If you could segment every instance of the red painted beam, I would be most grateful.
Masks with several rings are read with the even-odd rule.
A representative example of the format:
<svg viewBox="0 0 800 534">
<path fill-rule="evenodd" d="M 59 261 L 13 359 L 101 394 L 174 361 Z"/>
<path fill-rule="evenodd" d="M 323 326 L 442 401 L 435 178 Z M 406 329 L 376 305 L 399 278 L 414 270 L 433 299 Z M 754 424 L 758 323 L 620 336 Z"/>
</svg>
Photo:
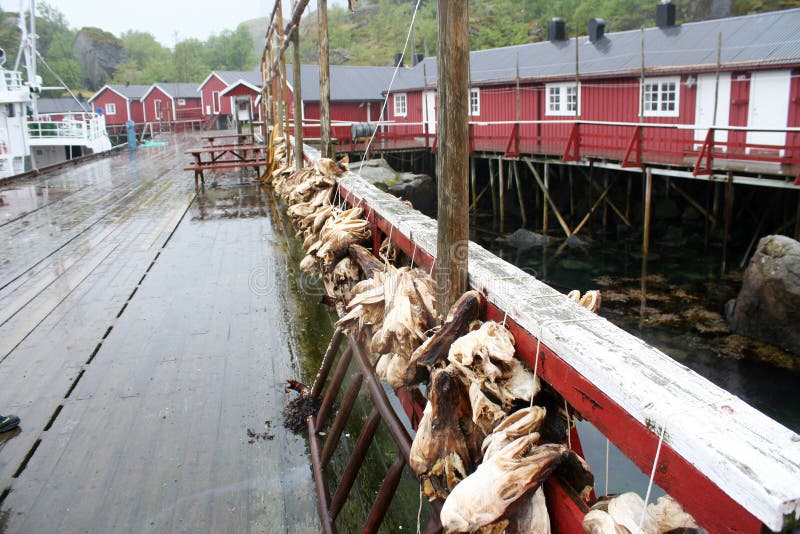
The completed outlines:
<svg viewBox="0 0 800 534">
<path fill-rule="evenodd" d="M 577 412 L 597 428 L 646 474 L 651 472 L 659 437 L 633 417 L 624 409 L 542 343 L 537 370 L 540 377 L 558 391 Z M 762 523 L 735 501 L 667 444 L 663 442 L 654 481 L 677 500 L 710 533 L 761 534 Z M 488 301 L 485 320 L 505 321 L 507 326 L 516 339 L 516 355 L 532 369 L 535 365 L 537 338 Z M 392 236 L 392 241 L 409 256 L 414 253 L 418 267 L 429 271 L 434 260 L 430 254 L 414 245 L 410 239 L 377 214 L 373 214 L 374 222 L 381 231 Z M 551 508 L 568 527 L 564 530 L 560 528 L 554 532 L 564 533 L 581 532 L 571 528 L 576 524 L 567 516 L 578 512 L 563 511 Z M 341 195 L 355 205 L 361 201 L 341 186 Z"/>
</svg>

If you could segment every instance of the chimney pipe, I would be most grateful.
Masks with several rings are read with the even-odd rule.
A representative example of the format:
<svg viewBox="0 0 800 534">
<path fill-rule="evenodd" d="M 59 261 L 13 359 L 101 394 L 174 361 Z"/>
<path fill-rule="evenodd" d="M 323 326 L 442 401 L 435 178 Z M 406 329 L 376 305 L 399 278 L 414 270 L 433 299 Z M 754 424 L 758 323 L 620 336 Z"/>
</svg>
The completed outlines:
<svg viewBox="0 0 800 534">
<path fill-rule="evenodd" d="M 656 17 L 656 25 L 660 28 L 667 28 L 675 26 L 676 22 L 676 6 L 667 0 L 657 6 Z"/>
<path fill-rule="evenodd" d="M 395 66 L 403 67 L 403 54 L 401 53 L 395 53 L 395 63 L 394 61 Z"/>
<path fill-rule="evenodd" d="M 588 26 L 588 30 L 589 38 L 592 43 L 595 43 L 600 40 L 604 37 L 605 27 L 605 23 L 604 19 L 598 18 L 593 18 L 589 20 Z"/>
<path fill-rule="evenodd" d="M 416 54 L 415 55 L 414 53 L 412 66 L 415 66 L 421 62 L 422 62 L 424 58 L 424 54 L 418 53 Z"/>
<path fill-rule="evenodd" d="M 555 17 L 548 23 L 548 39 L 552 42 L 562 41 L 566 39 L 566 34 L 565 23 L 561 18 Z"/>
</svg>

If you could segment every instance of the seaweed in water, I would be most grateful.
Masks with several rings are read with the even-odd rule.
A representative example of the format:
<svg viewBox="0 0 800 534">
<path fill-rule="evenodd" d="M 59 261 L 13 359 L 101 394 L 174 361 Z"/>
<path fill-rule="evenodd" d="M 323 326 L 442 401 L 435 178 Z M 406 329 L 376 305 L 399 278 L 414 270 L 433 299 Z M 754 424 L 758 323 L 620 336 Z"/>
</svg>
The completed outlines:
<svg viewBox="0 0 800 534">
<path fill-rule="evenodd" d="M 320 402 L 312 397 L 310 388 L 304 384 L 294 380 L 289 379 L 285 391 L 293 390 L 299 392 L 298 396 L 288 401 L 283 411 L 284 421 L 284 427 L 296 434 L 300 434 L 307 429 L 307 418 L 318 411 Z"/>
</svg>

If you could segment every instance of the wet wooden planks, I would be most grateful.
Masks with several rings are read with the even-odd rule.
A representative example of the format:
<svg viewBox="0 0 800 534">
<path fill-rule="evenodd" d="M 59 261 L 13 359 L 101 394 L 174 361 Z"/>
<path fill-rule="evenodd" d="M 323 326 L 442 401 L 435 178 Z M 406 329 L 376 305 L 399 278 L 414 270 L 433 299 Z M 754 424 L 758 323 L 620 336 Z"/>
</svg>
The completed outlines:
<svg viewBox="0 0 800 534">
<path fill-rule="evenodd" d="M 259 189 L 249 186 L 211 193 L 212 199 L 204 198 L 204 211 L 195 203 L 135 294 L 61 411 L 3 505 L 13 530 L 170 531 L 246 530 L 261 531 L 317 531 L 313 489 L 303 441 L 284 432 L 279 423 L 283 398 L 282 381 L 290 374 L 286 330 L 278 326 L 284 315 L 275 297 L 279 260 L 266 244 L 272 232 L 263 210 Z M 275 436 L 248 444 L 247 428 Z M 262 281 L 253 290 L 253 273 Z M 79 495 L 67 488 L 84 487 Z"/>
</svg>

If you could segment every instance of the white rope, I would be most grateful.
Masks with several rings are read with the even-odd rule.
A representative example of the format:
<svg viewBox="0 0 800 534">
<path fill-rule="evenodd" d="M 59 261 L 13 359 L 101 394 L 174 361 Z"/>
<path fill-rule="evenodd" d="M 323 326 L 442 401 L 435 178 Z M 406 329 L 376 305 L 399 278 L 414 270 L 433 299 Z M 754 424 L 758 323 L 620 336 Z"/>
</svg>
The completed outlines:
<svg viewBox="0 0 800 534">
<path fill-rule="evenodd" d="M 419 504 L 418 508 L 417 517 L 416 534 L 421 534 L 421 512 L 422 508 L 423 496 L 422 486 L 420 486 L 419 497 Z"/>
<path fill-rule="evenodd" d="M 413 11 L 410 24 L 402 51 L 400 60 L 395 66 L 391 80 L 386 91 L 386 96 L 382 105 L 379 117 L 383 118 L 387 108 L 388 102 L 391 92 L 394 83 L 401 64 L 404 62 L 410 39 L 413 32 L 415 21 L 421 1 L 422 0 L 417 0 Z M 366 159 L 377 132 L 378 128 L 377 125 L 375 129 L 372 133 L 365 149 L 364 156 Z M 363 170 L 363 163 L 361 167 Z"/>
<path fill-rule="evenodd" d="M 412 270 L 414 267 L 415 256 L 417 247 L 417 243 L 413 240 L 413 238 L 410 233 L 409 238 L 414 244 L 414 245 L 411 258 L 411 262 L 410 266 Z M 388 250 L 387 252 L 387 257 L 388 255 Z"/>
<path fill-rule="evenodd" d="M 653 465 L 650 476 L 648 485 L 641 517 L 640 516 L 639 529 L 640 534 L 641 532 L 647 510 L 647 506 L 650 498 L 656 470 L 664 437 L 665 430 L 666 426 L 662 426 Z"/>
<path fill-rule="evenodd" d="M 610 441 L 607 437 L 606 442 L 606 446 L 605 469 L 605 488 L 604 495 L 608 495 L 609 487 L 609 474 L 610 452 Z"/>
</svg>

